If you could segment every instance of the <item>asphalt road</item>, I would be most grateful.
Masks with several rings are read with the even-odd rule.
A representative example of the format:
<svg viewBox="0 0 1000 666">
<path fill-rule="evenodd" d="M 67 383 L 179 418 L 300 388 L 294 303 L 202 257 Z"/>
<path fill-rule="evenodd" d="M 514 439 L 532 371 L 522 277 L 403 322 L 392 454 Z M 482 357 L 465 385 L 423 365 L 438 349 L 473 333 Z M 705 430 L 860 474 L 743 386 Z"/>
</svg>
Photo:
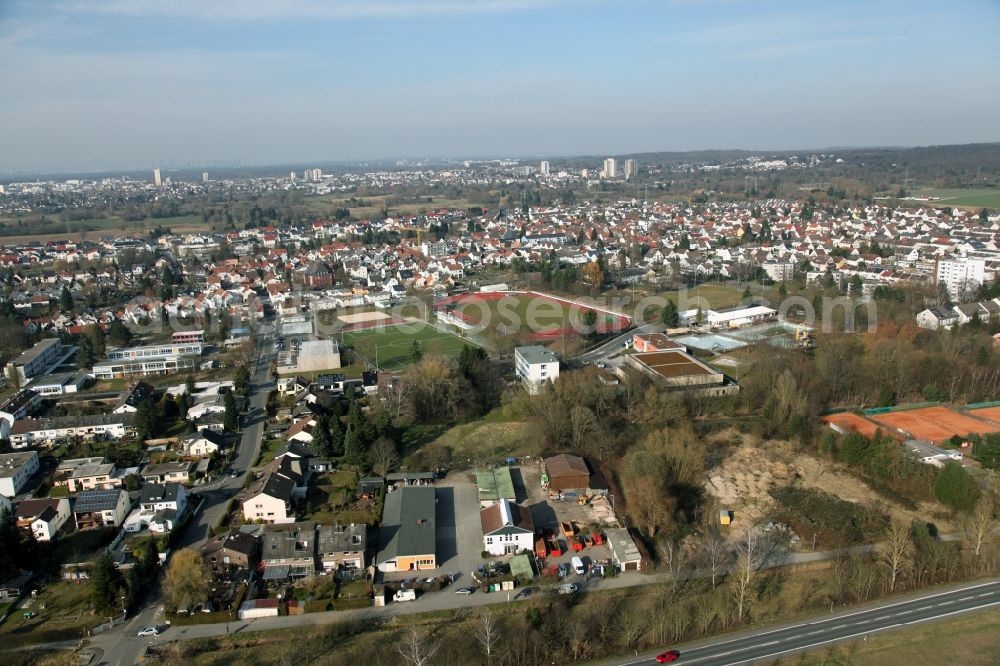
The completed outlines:
<svg viewBox="0 0 1000 666">
<path fill-rule="evenodd" d="M 237 451 L 231 466 L 240 472 L 238 479 L 226 476 L 206 489 L 199 489 L 196 494 L 206 499 L 199 513 L 186 524 L 174 549 L 196 545 L 211 535 L 211 530 L 219 521 L 229 500 L 239 492 L 247 473 L 259 455 L 266 418 L 265 407 L 268 394 L 276 386 L 270 375 L 270 364 L 275 355 L 270 332 L 258 335 L 258 356 L 251 377 L 251 396 L 245 424 L 239 442 Z M 94 637 L 91 645 L 104 651 L 100 664 L 115 665 L 130 665 L 136 663 L 147 645 L 170 637 L 137 637 L 138 631 L 147 626 L 165 626 L 158 594 L 152 593 L 150 602 L 121 626 Z M 179 636 L 182 628 L 171 629 L 174 636 Z"/>
<path fill-rule="evenodd" d="M 662 324 L 656 323 L 640 326 L 628 332 L 614 338 L 589 351 L 582 354 L 573 359 L 574 362 L 581 363 L 586 363 L 601 360 L 620 350 L 624 344 L 630 343 L 634 335 L 639 334 L 646 334 L 662 332 L 666 329 Z"/>
<path fill-rule="evenodd" d="M 867 636 L 943 619 L 960 614 L 982 610 L 1000 605 L 1000 580 L 963 585 L 944 591 L 938 590 L 911 597 L 905 600 L 883 603 L 865 609 L 833 614 L 824 618 L 736 636 L 691 646 L 667 646 L 656 652 L 602 662 L 601 666 L 630 666 L 655 663 L 655 655 L 671 647 L 680 651 L 679 664 L 697 664 L 701 666 L 730 666 L 765 663 L 794 654 L 838 643 L 866 640 Z"/>
</svg>

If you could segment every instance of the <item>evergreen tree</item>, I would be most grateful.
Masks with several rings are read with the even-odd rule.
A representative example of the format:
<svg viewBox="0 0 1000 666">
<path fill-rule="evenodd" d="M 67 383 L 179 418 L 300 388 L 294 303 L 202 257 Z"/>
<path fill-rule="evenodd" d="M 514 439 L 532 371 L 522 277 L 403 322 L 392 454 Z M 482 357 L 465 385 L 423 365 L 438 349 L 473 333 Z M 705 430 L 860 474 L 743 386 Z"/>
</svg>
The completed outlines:
<svg viewBox="0 0 1000 666">
<path fill-rule="evenodd" d="M 138 439 L 143 440 L 155 438 L 159 433 L 161 425 L 161 415 L 158 404 L 150 399 L 141 401 L 138 406 L 134 418 L 134 424 L 136 428 Z"/>
<path fill-rule="evenodd" d="M 954 461 L 948 461 L 938 476 L 935 486 L 935 496 L 944 504 L 956 510 L 966 512 L 974 508 L 979 499 L 980 490 L 975 481 L 961 465 Z"/>
<path fill-rule="evenodd" d="M 196 387 L 195 382 L 193 375 L 188 374 L 186 378 L 186 393 L 189 397 L 193 396 L 196 391 Z"/>
<path fill-rule="evenodd" d="M 245 395 L 249 389 L 250 379 L 250 372 L 246 365 L 241 365 L 237 370 L 234 380 L 234 388 L 236 392 L 241 395 Z"/>
<path fill-rule="evenodd" d="M 70 313 L 73 311 L 74 305 L 72 294 L 67 286 L 63 286 L 60 296 L 60 310 L 65 313 Z"/>
<path fill-rule="evenodd" d="M 89 577 L 89 597 L 96 611 L 102 615 L 114 615 L 121 611 L 122 607 L 121 597 L 126 593 L 125 582 L 121 574 L 115 566 L 108 552 L 103 548 Z"/>
<path fill-rule="evenodd" d="M 663 309 L 662 314 L 662 322 L 669 328 L 676 328 L 679 324 L 679 313 L 676 304 L 671 300 L 669 298 Z"/>
<path fill-rule="evenodd" d="M 239 413 L 235 396 L 232 391 L 225 393 L 224 402 L 225 411 L 224 418 L 224 430 L 231 432 L 235 432 L 239 426 Z"/>
</svg>

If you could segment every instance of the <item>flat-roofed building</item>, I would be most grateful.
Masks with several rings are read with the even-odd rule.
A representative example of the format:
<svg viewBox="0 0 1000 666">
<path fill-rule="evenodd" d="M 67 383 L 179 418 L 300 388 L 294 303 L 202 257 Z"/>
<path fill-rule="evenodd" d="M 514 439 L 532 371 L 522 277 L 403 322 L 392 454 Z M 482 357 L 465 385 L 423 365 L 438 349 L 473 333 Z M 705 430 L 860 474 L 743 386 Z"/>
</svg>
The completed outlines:
<svg viewBox="0 0 1000 666">
<path fill-rule="evenodd" d="M 37 451 L 28 451 L 5 454 L 0 454 L 0 494 L 11 498 L 15 497 L 39 469 L 39 457 Z"/>
<path fill-rule="evenodd" d="M 8 376 L 12 370 L 17 373 L 19 381 L 22 386 L 31 378 L 45 373 L 71 354 L 76 348 L 65 348 L 58 338 L 48 338 L 40 341 L 7 364 Z"/>
<path fill-rule="evenodd" d="M 188 343 L 172 343 L 157 345 L 151 345 L 109 349 L 106 353 L 107 360 L 137 360 L 147 358 L 155 358 L 167 356 L 201 356 L 203 347 L 201 343 L 195 342 Z"/>
<path fill-rule="evenodd" d="M 486 508 L 504 499 L 514 502 L 516 498 L 513 481 L 509 467 L 502 466 L 492 469 L 475 471 L 481 508 Z"/>
<path fill-rule="evenodd" d="M 194 330 L 192 331 L 179 331 L 172 333 L 171 340 L 172 344 L 196 343 L 200 343 L 204 342 L 204 330 Z"/>
<path fill-rule="evenodd" d="M 649 377 L 662 387 L 676 389 L 697 390 L 706 395 L 716 396 L 736 394 L 739 390 L 739 385 L 726 377 L 724 373 L 711 367 L 687 353 L 679 351 L 664 351 L 632 354 L 625 357 L 626 363 Z"/>
<path fill-rule="evenodd" d="M 198 369 L 199 363 L 199 356 L 162 356 L 145 358 L 138 360 L 104 360 L 92 366 L 92 373 L 96 379 L 116 379 L 154 375 L 161 375 L 184 371 L 190 371 Z"/>
<path fill-rule="evenodd" d="M 655 333 L 653 334 L 637 334 L 633 336 L 633 347 L 636 352 L 648 352 L 678 350 L 681 351 L 687 351 L 684 345 L 661 333 Z"/>
<path fill-rule="evenodd" d="M 559 360 L 555 353 L 541 345 L 515 347 L 515 370 L 517 378 L 521 381 L 528 393 L 533 395 L 538 393 L 545 382 L 553 382 L 559 377 Z"/>
<path fill-rule="evenodd" d="M 87 372 L 64 372 L 60 373 L 51 373 L 36 377 L 28 384 L 28 388 L 38 392 L 42 396 L 62 395 L 76 393 L 86 386 L 91 379 Z"/>
<path fill-rule="evenodd" d="M 38 392 L 31 389 L 22 389 L 0 404 L 0 439 L 5 439 L 9 437 L 10 430 L 16 420 L 25 418 L 35 410 L 41 403 L 41 396 Z"/>
<path fill-rule="evenodd" d="M 338 344 L 332 340 L 309 340 L 301 343 L 299 349 L 280 353 L 277 365 L 278 374 L 283 376 L 294 375 L 303 375 L 327 372 L 341 367 L 341 358 Z"/>
</svg>

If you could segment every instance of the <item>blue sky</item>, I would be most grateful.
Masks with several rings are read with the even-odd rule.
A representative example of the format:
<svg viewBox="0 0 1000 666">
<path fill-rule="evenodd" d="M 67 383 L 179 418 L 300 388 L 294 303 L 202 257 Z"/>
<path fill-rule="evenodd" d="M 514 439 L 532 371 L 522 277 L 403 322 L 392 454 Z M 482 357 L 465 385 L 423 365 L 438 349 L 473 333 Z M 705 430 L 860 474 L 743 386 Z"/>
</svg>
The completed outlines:
<svg viewBox="0 0 1000 666">
<path fill-rule="evenodd" d="M 5 64 L 0 96 L 0 171 L 150 168 L 159 164 L 208 165 L 239 160 L 257 164 L 396 157 L 549 156 L 718 148 L 780 149 L 875 145 L 920 145 L 1000 140 L 1000 4 L 997 0 L 905 1 L 573 0 L 0 0 L 0 62 Z"/>
</svg>

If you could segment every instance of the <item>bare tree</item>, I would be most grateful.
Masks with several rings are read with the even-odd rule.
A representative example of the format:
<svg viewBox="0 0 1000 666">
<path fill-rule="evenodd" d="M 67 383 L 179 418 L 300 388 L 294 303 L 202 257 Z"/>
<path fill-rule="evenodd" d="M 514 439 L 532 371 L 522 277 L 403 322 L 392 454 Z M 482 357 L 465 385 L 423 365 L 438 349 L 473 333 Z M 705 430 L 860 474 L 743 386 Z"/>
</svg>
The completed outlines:
<svg viewBox="0 0 1000 666">
<path fill-rule="evenodd" d="M 677 587 L 681 573 L 686 562 L 687 556 L 680 543 L 668 536 L 657 543 L 657 550 L 661 559 L 666 566 L 671 579 L 671 591 L 676 592 Z"/>
<path fill-rule="evenodd" d="M 888 581 L 888 592 L 894 591 L 897 583 L 912 567 L 914 556 L 914 549 L 910 534 L 910 529 L 903 523 L 894 522 L 891 526 L 880 559 L 883 565 L 887 569 Z"/>
<path fill-rule="evenodd" d="M 427 637 L 420 634 L 416 627 L 412 627 L 404 633 L 397 647 L 397 651 L 407 663 L 416 666 L 427 666 L 440 648 L 439 644 L 429 641 Z"/>
<path fill-rule="evenodd" d="M 649 625 L 649 616 L 644 610 L 631 604 L 628 608 L 620 609 L 615 615 L 615 626 L 625 648 L 631 650 L 646 631 Z"/>
<path fill-rule="evenodd" d="M 588 437 L 596 428 L 596 422 L 592 411 L 588 408 L 582 405 L 578 405 L 571 408 L 570 412 L 571 438 L 574 447 L 578 449 L 582 448 Z"/>
<path fill-rule="evenodd" d="M 385 386 L 379 388 L 378 392 L 369 401 L 370 407 L 375 421 L 383 420 L 392 424 L 405 415 L 410 405 L 410 387 L 406 381 L 396 380 Z"/>
<path fill-rule="evenodd" d="M 994 498 L 988 494 L 984 494 L 974 509 L 965 520 L 965 529 L 966 537 L 973 548 L 975 556 L 979 559 L 983 547 L 987 542 L 996 523 L 996 504 Z"/>
<path fill-rule="evenodd" d="M 589 639 L 591 634 L 582 622 L 577 621 L 570 624 L 568 631 L 568 646 L 574 662 L 581 660 L 587 656 L 589 649 Z"/>
<path fill-rule="evenodd" d="M 475 635 L 486 657 L 487 663 L 490 663 L 496 650 L 497 645 L 501 639 L 500 627 L 491 612 L 487 611 L 481 618 L 476 630 Z"/>
<path fill-rule="evenodd" d="M 730 582 L 736 613 L 736 621 L 742 622 L 752 600 L 759 567 L 761 562 L 761 549 L 758 531 L 754 525 L 742 531 L 735 543 L 737 560 L 730 574 Z"/>
<path fill-rule="evenodd" d="M 374 473 L 383 477 L 396 468 L 399 462 L 399 456 L 396 445 L 393 441 L 385 437 L 381 437 L 375 441 L 368 453 L 371 466 Z"/>
<path fill-rule="evenodd" d="M 723 567 L 728 556 L 728 552 L 724 541 L 717 527 L 713 524 L 706 528 L 701 540 L 701 548 L 710 570 L 712 587 L 715 588 L 717 584 L 717 579 Z"/>
</svg>

